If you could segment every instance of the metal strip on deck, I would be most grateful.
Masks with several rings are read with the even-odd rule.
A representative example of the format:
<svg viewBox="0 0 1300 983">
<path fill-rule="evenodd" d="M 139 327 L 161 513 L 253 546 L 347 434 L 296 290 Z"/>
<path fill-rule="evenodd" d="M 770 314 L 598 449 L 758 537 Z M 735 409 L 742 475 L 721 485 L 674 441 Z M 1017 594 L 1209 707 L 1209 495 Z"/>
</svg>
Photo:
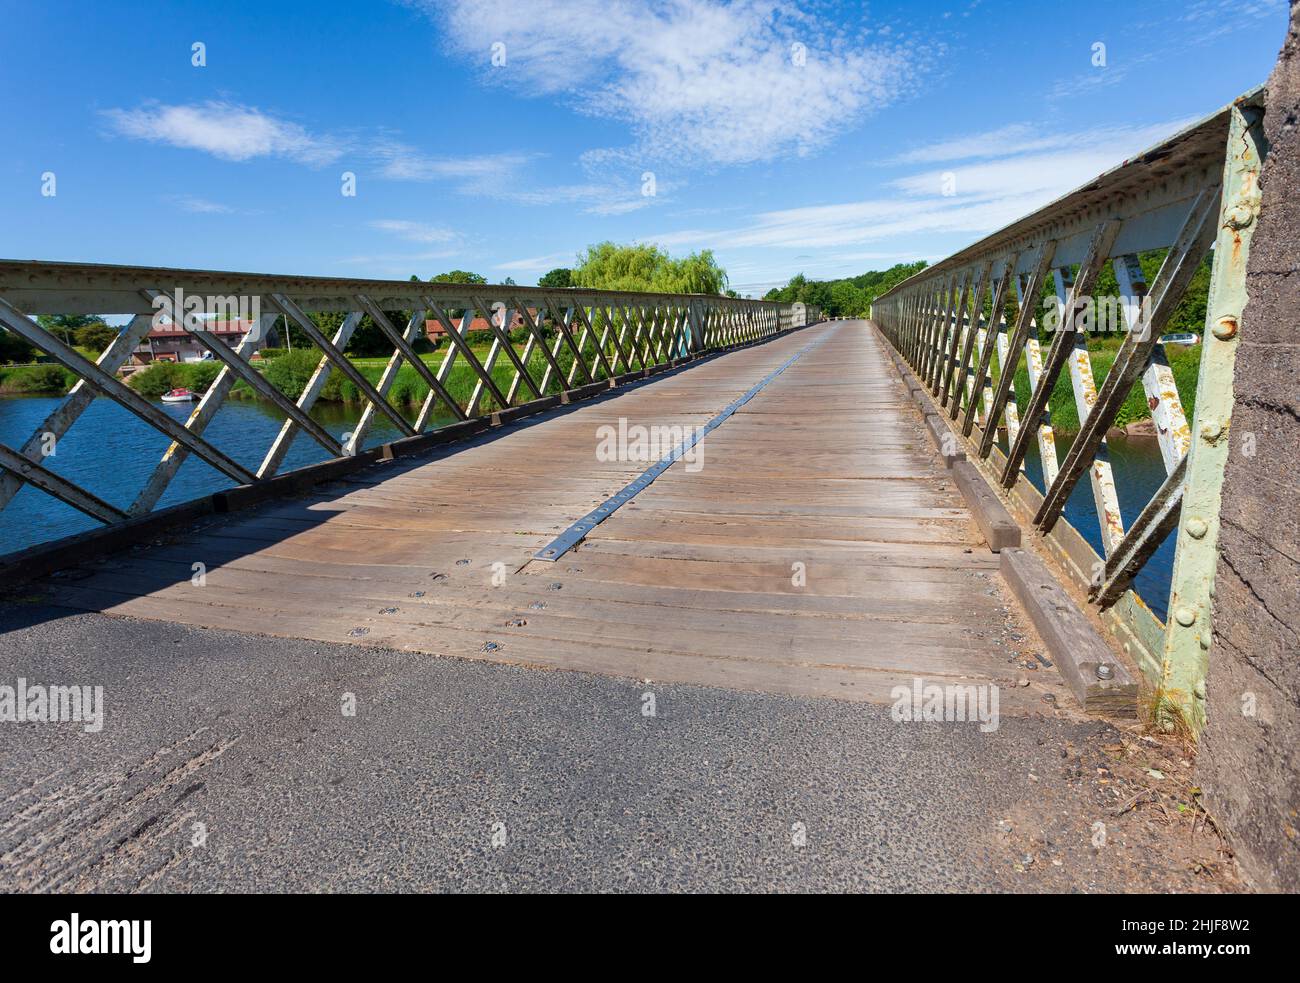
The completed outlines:
<svg viewBox="0 0 1300 983">
<path fill-rule="evenodd" d="M 557 561 L 586 537 L 588 533 L 648 486 L 660 475 L 692 448 L 705 436 L 723 423 L 802 356 L 826 340 L 829 334 L 804 347 L 744 394 L 731 403 L 702 427 L 679 443 L 674 449 L 594 510 L 577 521 L 544 547 L 534 554 L 533 559 L 551 562 Z"/>
</svg>

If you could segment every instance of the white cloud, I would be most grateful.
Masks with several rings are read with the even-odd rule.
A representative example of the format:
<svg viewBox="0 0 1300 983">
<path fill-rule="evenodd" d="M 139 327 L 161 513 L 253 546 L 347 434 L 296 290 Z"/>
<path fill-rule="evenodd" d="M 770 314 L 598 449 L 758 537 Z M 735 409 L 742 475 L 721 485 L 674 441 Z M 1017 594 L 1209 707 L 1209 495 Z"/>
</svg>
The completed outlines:
<svg viewBox="0 0 1300 983">
<path fill-rule="evenodd" d="M 1257 25 L 1253 22 L 1260 19 L 1272 19 L 1281 26 L 1285 26 L 1288 10 L 1288 0 L 1195 0 L 1184 7 L 1180 20 L 1200 30 L 1191 39 L 1192 43 L 1206 43 L 1243 28 L 1257 29 Z"/>
<path fill-rule="evenodd" d="M 1197 116 L 1144 126 L 1118 126 L 1098 127 L 1076 132 L 1064 132 L 1024 123 L 1011 124 L 997 129 L 920 146 L 895 157 L 891 163 L 938 163 L 951 161 L 993 158 L 1008 158 L 1046 151 L 1079 150 L 1089 154 L 1098 151 L 1111 157 L 1110 164 L 1116 164 L 1137 151 L 1159 142 L 1183 127 L 1196 122 Z"/>
<path fill-rule="evenodd" d="M 576 252 L 557 252 L 542 256 L 527 258 L 496 264 L 494 268 L 509 272 L 517 271 L 525 273 L 534 272 L 545 272 L 558 267 L 572 267 L 576 262 Z"/>
<path fill-rule="evenodd" d="M 604 179 L 550 186 L 529 184 L 525 170 L 540 155 L 524 153 L 506 153 L 459 157 L 434 156 L 392 139 L 364 140 L 311 134 L 302 127 L 255 108 L 220 101 L 186 105 L 148 104 L 133 110 L 114 108 L 103 113 L 115 132 L 125 136 L 208 153 L 224 161 L 243 162 L 263 157 L 287 159 L 310 166 L 327 165 L 347 155 L 359 164 L 372 164 L 378 177 L 388 180 L 453 183 L 459 193 L 534 206 L 561 204 L 583 207 L 590 214 L 617 216 L 651 204 L 635 182 Z M 197 198 L 176 202 L 186 210 L 215 212 L 226 208 Z"/>
<path fill-rule="evenodd" d="M 530 94 L 563 95 L 582 113 L 630 123 L 639 140 L 633 156 L 737 164 L 811 152 L 901 93 L 909 84 L 919 53 L 902 45 L 865 42 L 865 29 L 850 37 L 842 27 L 802 12 L 789 0 L 678 0 L 653 6 L 628 0 L 412 0 L 444 25 L 451 48 L 482 63 L 487 79 L 496 76 Z M 503 43 L 507 64 L 490 68 L 492 47 Z M 802 45 L 803 60 L 795 56 L 795 45 Z"/>
<path fill-rule="evenodd" d="M 396 180 L 423 181 L 454 180 L 486 185 L 511 177 L 532 158 L 528 154 L 500 154 L 455 158 L 429 156 L 414 148 L 401 143 L 389 141 L 373 145 L 372 154 L 379 166 L 379 176 Z"/>
<path fill-rule="evenodd" d="M 525 173 L 527 168 L 538 158 L 538 154 L 510 153 L 458 158 L 432 157 L 404 144 L 389 141 L 375 145 L 371 151 L 379 165 L 379 175 L 387 179 L 407 181 L 452 181 L 460 193 L 533 206 L 564 204 L 582 206 L 587 213 L 603 215 L 622 214 L 647 206 L 650 200 L 640 195 L 639 187 L 607 180 L 549 186 L 529 184 Z"/>
<path fill-rule="evenodd" d="M 231 214 L 236 210 L 223 204 L 198 197 L 185 195 L 170 196 L 166 199 L 184 211 L 201 214 Z"/>
<path fill-rule="evenodd" d="M 344 150 L 333 140 L 312 135 L 300 125 L 280 119 L 253 107 L 217 101 L 187 105 L 169 105 L 149 103 L 132 110 L 110 109 L 103 114 L 117 132 L 128 137 L 206 152 L 224 160 L 245 161 L 260 157 L 284 158 L 312 166 L 322 166 L 337 160 Z"/>
<path fill-rule="evenodd" d="M 641 237 L 666 248 L 714 248 L 735 279 L 750 278 L 758 285 L 763 274 L 788 276 L 799 265 L 825 272 L 834 263 L 879 261 L 889 265 L 922 256 L 937 259 L 953 250 L 932 251 L 936 243 L 949 243 L 954 235 L 970 243 L 1027 215 L 1178 131 L 1190 121 L 1175 120 L 1148 126 L 1112 127 L 1069 133 L 1017 125 L 951 139 L 905 152 L 902 159 L 946 164 L 888 181 L 880 195 L 860 200 L 763 212 L 734 227 L 710 229 L 695 228 Z M 751 267 L 735 266 L 730 256 L 772 256 Z M 956 195 L 943 195 L 945 175 L 954 177 Z"/>
<path fill-rule="evenodd" d="M 433 226 L 415 221 L 395 219 L 381 219 L 369 222 L 370 227 L 380 231 L 388 232 L 408 241 L 424 243 L 450 242 L 458 240 L 457 232 L 448 228 Z"/>
<path fill-rule="evenodd" d="M 353 255 L 338 260 L 339 265 L 362 268 L 358 273 L 370 276 L 404 279 L 412 275 L 428 276 L 431 271 L 421 268 L 436 261 L 441 265 L 454 257 L 463 258 L 463 253 L 458 249 L 433 250 L 410 253 L 377 253 Z"/>
</svg>

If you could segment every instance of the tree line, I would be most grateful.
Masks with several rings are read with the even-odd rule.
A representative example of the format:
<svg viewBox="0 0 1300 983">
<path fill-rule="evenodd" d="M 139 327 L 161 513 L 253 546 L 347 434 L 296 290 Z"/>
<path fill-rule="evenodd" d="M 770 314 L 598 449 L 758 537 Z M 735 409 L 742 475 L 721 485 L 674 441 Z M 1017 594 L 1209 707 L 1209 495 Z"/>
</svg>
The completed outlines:
<svg viewBox="0 0 1300 983">
<path fill-rule="evenodd" d="M 810 280 L 801 273 L 793 277 L 783 287 L 770 289 L 762 299 L 786 303 L 801 302 L 819 307 L 829 317 L 866 317 L 875 298 L 927 267 L 927 261 L 920 260 L 913 263 L 901 263 L 882 271 L 870 271 L 854 277 L 829 280 Z"/>
</svg>

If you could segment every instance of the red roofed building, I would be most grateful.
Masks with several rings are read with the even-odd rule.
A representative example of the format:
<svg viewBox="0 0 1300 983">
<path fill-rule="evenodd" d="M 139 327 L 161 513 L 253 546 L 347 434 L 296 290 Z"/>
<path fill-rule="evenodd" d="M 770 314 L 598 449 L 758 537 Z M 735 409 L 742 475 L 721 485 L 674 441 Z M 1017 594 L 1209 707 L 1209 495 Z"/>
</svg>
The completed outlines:
<svg viewBox="0 0 1300 983">
<path fill-rule="evenodd" d="M 136 364 L 147 365 L 154 361 L 187 362 L 204 360 L 209 353 L 189 332 L 172 322 L 165 322 L 161 326 L 153 328 L 133 353 L 132 358 Z M 233 320 L 218 322 L 211 322 L 208 331 L 233 349 L 252 328 L 255 322 L 251 320 Z"/>
<path fill-rule="evenodd" d="M 447 332 L 441 322 L 436 319 L 428 319 L 425 323 L 426 336 L 432 340 L 437 340 L 446 336 Z M 477 315 L 464 331 L 490 331 L 491 328 L 487 320 Z M 520 312 L 514 312 L 508 330 L 525 327 L 525 322 Z M 457 328 L 461 328 L 461 319 L 454 319 L 453 323 Z M 535 312 L 530 311 L 535 318 Z"/>
</svg>

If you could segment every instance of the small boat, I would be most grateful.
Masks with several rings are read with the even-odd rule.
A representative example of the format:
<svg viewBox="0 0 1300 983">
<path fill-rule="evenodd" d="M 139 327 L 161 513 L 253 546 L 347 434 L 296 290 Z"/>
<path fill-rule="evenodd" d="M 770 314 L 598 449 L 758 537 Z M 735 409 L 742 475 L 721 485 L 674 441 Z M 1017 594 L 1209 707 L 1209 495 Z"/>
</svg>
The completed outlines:
<svg viewBox="0 0 1300 983">
<path fill-rule="evenodd" d="M 161 398 L 163 402 L 176 403 L 193 401 L 197 396 L 187 388 L 176 388 L 164 394 Z"/>
</svg>

